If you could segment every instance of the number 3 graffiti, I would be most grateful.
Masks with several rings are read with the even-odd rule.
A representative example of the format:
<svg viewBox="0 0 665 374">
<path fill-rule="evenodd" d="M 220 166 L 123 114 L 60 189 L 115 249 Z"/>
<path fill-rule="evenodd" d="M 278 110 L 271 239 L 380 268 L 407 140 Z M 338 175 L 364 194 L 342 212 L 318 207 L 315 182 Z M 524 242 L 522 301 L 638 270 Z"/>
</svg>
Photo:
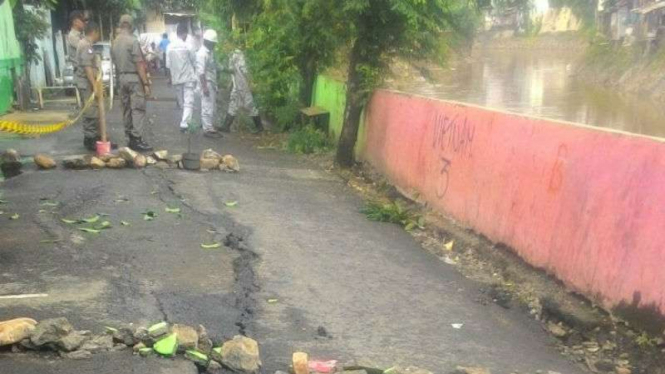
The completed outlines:
<svg viewBox="0 0 665 374">
<path fill-rule="evenodd" d="M 451 165 L 451 160 L 443 157 L 439 160 L 441 161 L 441 167 L 438 180 L 436 187 L 436 194 L 439 199 L 443 198 L 446 194 L 448 189 L 449 183 L 449 169 Z"/>
</svg>

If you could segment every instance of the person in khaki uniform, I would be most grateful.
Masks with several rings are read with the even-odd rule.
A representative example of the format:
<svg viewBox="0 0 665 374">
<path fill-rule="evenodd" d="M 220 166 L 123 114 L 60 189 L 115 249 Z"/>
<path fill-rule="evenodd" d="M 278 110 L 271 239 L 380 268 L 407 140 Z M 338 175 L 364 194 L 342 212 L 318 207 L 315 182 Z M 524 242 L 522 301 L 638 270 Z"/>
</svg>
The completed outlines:
<svg viewBox="0 0 665 374">
<path fill-rule="evenodd" d="M 150 95 L 150 83 L 146 71 L 146 63 L 137 38 L 133 34 L 133 18 L 129 15 L 122 15 L 119 24 L 120 32 L 114 41 L 112 48 L 112 53 L 118 74 L 125 132 L 129 140 L 129 148 L 140 152 L 149 151 L 153 148 L 142 139 L 146 120 L 146 97 Z"/>
<path fill-rule="evenodd" d="M 94 22 L 89 22 L 85 28 L 85 37 L 78 42 L 75 57 L 77 66 L 76 75 L 76 84 L 83 98 L 87 101 L 90 96 L 99 94 L 101 87 L 101 83 L 97 81 L 99 70 L 98 61 L 93 50 L 93 44 L 99 41 L 100 33 L 98 25 Z M 99 113 L 96 99 L 91 106 L 82 116 L 84 139 L 84 147 L 90 151 L 96 151 L 96 142 L 100 139 L 98 123 L 98 119 Z"/>
<path fill-rule="evenodd" d="M 84 30 L 87 20 L 84 15 L 84 13 L 78 10 L 76 10 L 70 13 L 70 30 L 66 38 L 67 56 L 67 60 L 71 65 L 76 75 L 77 68 L 77 51 L 79 42 L 84 38 Z"/>
</svg>

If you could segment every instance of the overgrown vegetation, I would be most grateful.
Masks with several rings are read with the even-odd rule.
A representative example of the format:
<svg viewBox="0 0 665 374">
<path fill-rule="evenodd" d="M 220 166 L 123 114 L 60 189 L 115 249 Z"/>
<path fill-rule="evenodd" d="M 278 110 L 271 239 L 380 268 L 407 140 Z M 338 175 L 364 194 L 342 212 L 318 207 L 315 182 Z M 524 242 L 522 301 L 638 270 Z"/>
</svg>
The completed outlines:
<svg viewBox="0 0 665 374">
<path fill-rule="evenodd" d="M 324 152 L 330 150 L 332 147 L 332 143 L 327 134 L 323 131 L 314 127 L 313 125 L 308 125 L 290 133 L 286 143 L 286 147 L 289 152 L 300 154 L 308 154 Z"/>
<path fill-rule="evenodd" d="M 393 223 L 402 226 L 405 230 L 410 231 L 416 228 L 423 229 L 425 225 L 424 217 L 408 208 L 400 200 L 395 200 L 394 202 L 384 203 L 377 201 L 368 201 L 362 211 L 368 219 L 373 221 Z"/>
</svg>

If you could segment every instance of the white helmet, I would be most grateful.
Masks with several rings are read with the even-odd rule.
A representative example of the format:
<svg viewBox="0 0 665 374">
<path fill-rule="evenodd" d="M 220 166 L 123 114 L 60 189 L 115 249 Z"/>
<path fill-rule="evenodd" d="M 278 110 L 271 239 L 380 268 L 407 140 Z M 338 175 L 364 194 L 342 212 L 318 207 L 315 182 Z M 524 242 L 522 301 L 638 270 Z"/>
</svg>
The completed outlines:
<svg viewBox="0 0 665 374">
<path fill-rule="evenodd" d="M 217 33 L 215 30 L 209 29 L 205 31 L 203 35 L 203 40 L 204 40 L 211 42 L 216 43 L 218 42 L 218 38 Z"/>
</svg>

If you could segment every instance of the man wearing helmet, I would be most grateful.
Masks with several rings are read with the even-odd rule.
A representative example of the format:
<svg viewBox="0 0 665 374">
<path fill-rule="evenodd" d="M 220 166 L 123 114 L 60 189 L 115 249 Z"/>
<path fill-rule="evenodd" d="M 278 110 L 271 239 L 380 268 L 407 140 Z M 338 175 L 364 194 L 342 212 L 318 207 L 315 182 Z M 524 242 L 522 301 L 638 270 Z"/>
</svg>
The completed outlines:
<svg viewBox="0 0 665 374">
<path fill-rule="evenodd" d="M 217 85 L 217 79 L 216 64 L 214 60 L 214 49 L 218 41 L 217 33 L 211 29 L 207 29 L 203 35 L 203 44 L 196 53 L 196 74 L 199 80 L 202 95 L 201 100 L 201 120 L 204 133 L 204 136 L 218 138 L 222 136 L 214 127 L 214 120 L 216 103 Z"/>
</svg>

